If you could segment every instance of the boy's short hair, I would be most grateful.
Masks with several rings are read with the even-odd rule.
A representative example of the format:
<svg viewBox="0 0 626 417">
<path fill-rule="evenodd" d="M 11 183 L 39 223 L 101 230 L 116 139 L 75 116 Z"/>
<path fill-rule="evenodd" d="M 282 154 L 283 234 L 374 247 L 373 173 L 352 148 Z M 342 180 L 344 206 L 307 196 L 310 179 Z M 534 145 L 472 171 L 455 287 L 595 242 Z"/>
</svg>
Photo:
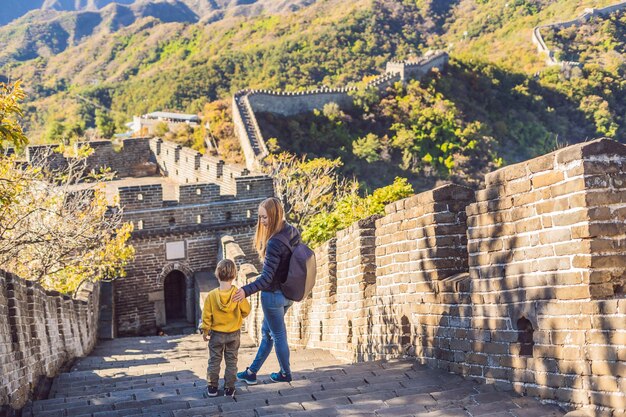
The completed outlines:
<svg viewBox="0 0 626 417">
<path fill-rule="evenodd" d="M 217 265 L 215 273 L 219 281 L 231 281 L 235 279 L 237 274 L 237 269 L 235 264 L 232 260 L 228 259 L 223 259 Z"/>
</svg>

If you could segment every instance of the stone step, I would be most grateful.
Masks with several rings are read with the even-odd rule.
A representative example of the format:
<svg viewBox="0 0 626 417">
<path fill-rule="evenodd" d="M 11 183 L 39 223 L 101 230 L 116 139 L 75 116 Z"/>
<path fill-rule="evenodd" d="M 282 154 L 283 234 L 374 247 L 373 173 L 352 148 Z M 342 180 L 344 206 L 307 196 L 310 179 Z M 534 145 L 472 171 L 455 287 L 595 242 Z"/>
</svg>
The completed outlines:
<svg viewBox="0 0 626 417">
<path fill-rule="evenodd" d="M 258 385 L 250 386 L 238 381 L 236 397 L 207 397 L 205 376 L 207 355 L 206 345 L 196 334 L 182 337 L 118 339 L 100 344 L 92 355 L 77 362 L 72 371 L 57 377 L 52 385 L 51 398 L 31 403 L 22 412 L 23 417 L 192 417 L 196 416 L 249 417 L 269 416 L 290 417 L 358 416 L 497 417 L 558 417 L 565 414 L 556 407 L 543 405 L 534 399 L 496 390 L 494 385 L 480 385 L 444 371 L 428 369 L 409 360 L 379 361 L 355 364 L 345 363 L 320 350 L 293 350 L 291 358 L 295 380 L 290 383 L 268 383 L 268 373 L 278 368 L 277 359 L 272 354 L 266 363 Z M 239 361 L 240 369 L 251 362 L 257 350 L 248 344 L 240 350 Z"/>
<path fill-rule="evenodd" d="M 183 411 L 193 413 L 193 408 L 202 407 L 219 410 L 228 413 L 240 410 L 257 410 L 258 415 L 267 415 L 282 411 L 289 413 L 318 410 L 318 416 L 332 408 L 336 408 L 337 413 L 342 413 L 346 410 L 359 411 L 374 403 L 378 406 L 404 412 L 417 409 L 423 412 L 430 411 L 439 404 L 435 398 L 439 393 L 398 396 L 399 392 L 392 392 L 387 390 L 371 392 L 364 391 L 360 388 L 328 390 L 310 393 L 293 391 L 284 388 L 284 384 L 263 384 L 276 390 L 261 392 L 254 390 L 260 386 L 241 387 L 235 401 L 227 397 L 207 398 L 203 388 L 186 394 L 180 392 L 175 395 L 162 395 L 158 392 L 147 392 L 142 395 L 117 395 L 101 398 L 77 400 L 62 402 L 58 400 L 39 401 L 34 403 L 31 416 L 42 417 L 50 415 L 67 416 L 90 414 L 101 416 L 112 416 L 125 415 L 130 412 L 145 413 L 172 411 Z M 493 401 L 504 398 L 511 399 L 510 395 L 503 393 L 481 393 L 476 390 L 465 390 L 467 396 L 473 396 L 482 401 Z M 447 400 L 437 408 L 455 408 Z M 518 408 L 511 400 L 506 404 L 510 408 Z M 383 415 L 394 415 L 391 410 Z M 417 404 L 421 406 L 411 408 Z"/>
</svg>

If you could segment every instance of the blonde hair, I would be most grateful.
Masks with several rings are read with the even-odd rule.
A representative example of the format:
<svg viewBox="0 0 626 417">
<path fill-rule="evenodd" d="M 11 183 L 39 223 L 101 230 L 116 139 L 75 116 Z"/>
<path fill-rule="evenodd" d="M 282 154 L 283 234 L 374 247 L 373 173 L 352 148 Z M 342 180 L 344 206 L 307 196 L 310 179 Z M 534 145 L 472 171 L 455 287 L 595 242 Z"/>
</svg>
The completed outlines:
<svg viewBox="0 0 626 417">
<path fill-rule="evenodd" d="M 215 274 L 219 281 L 231 281 L 235 279 L 237 274 L 237 269 L 235 264 L 232 260 L 228 259 L 222 259 L 217 265 L 215 272 Z"/>
<path fill-rule="evenodd" d="M 263 201 L 259 206 L 259 208 L 263 208 L 267 214 L 267 227 L 263 226 L 260 221 L 257 221 L 254 244 L 256 250 L 262 260 L 264 259 L 268 240 L 281 229 L 284 223 L 284 209 L 279 199 L 275 197 L 270 197 Z"/>
</svg>

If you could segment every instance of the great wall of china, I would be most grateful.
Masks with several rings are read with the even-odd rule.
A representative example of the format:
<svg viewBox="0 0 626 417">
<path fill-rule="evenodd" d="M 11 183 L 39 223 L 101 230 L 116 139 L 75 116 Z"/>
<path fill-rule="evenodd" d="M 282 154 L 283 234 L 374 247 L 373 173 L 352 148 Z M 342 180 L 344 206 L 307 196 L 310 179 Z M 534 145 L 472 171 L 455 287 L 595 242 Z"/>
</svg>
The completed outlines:
<svg viewBox="0 0 626 417">
<path fill-rule="evenodd" d="M 583 24 L 594 16 L 605 16 L 622 9 L 626 8 L 626 1 L 624 1 L 619 3 L 602 8 L 587 8 L 578 18 L 567 21 L 537 26 L 533 28 L 532 39 L 533 44 L 535 44 L 539 53 L 546 55 L 546 64 L 549 66 L 562 65 L 560 66 L 567 65 L 576 66 L 581 65 L 577 62 L 562 62 L 557 60 L 554 55 L 554 51 L 547 46 L 541 34 L 541 30 L 545 29 L 552 30 L 569 28 L 569 27 Z"/>
<path fill-rule="evenodd" d="M 240 141 L 242 149 L 246 159 L 247 168 L 251 170 L 258 168 L 259 161 L 269 154 L 257 120 L 255 116 L 255 112 L 268 112 L 286 116 L 307 112 L 323 108 L 325 104 L 333 102 L 338 104 L 342 108 L 352 107 L 353 99 L 349 92 L 356 90 L 357 86 L 337 89 L 331 89 L 327 88 L 308 91 L 292 92 L 280 92 L 268 90 L 241 90 L 234 95 L 232 105 L 233 120 L 235 127 L 235 132 Z M 448 61 L 448 53 L 437 51 L 428 54 L 416 61 L 392 61 L 388 63 L 384 74 L 367 83 L 367 87 L 373 87 L 382 90 L 399 81 L 404 81 L 410 78 L 419 78 L 435 67 L 441 69 Z"/>
<path fill-rule="evenodd" d="M 56 376 L 61 369 L 76 358 L 86 355 L 93 349 L 97 341 L 99 300 L 99 285 L 84 284 L 74 297 L 52 291 L 46 291 L 39 285 L 0 270 L 0 415 L 4 415 L 2 405 L 6 405 L 18 409 L 24 405 L 31 395 L 31 391 L 44 379 Z"/>
<path fill-rule="evenodd" d="M 290 309 L 287 320 L 291 346 L 327 350 L 340 359 L 359 362 L 402 357 L 472 379 L 602 417 L 626 417 L 626 203 L 626 145 L 603 139 L 572 146 L 486 175 L 485 188 L 477 191 L 451 184 L 387 205 L 384 215 L 360 220 L 316 249 L 319 279 L 311 297 Z M 100 311 L 100 336 L 152 334 L 172 318 L 196 324 L 202 298 L 215 282 L 210 273 L 220 258 L 232 258 L 239 266 L 242 283 L 257 277 L 259 264 L 251 244 L 258 203 L 273 193 L 272 179 L 252 171 L 267 152 L 254 112 L 267 111 L 285 115 L 314 110 L 329 102 L 352 106 L 351 88 L 293 93 L 247 90 L 235 94 L 232 112 L 248 166 L 238 166 L 159 139 L 129 139 L 118 150 L 108 141 L 90 143 L 95 150 L 88 166 L 109 165 L 122 179 L 112 190 L 125 208 L 125 218 L 137 227 L 131 240 L 138 254 L 125 279 L 83 288 L 74 299 L 0 272 L 0 404 L 23 407 L 39 379 L 52 377 L 72 359 L 89 353 L 96 341 Z M 369 84 L 380 89 L 446 64 L 448 54 L 436 53 L 416 62 L 389 62 L 385 74 Z M 252 313 L 245 327 L 258 341 L 262 317 L 258 296 L 252 297 Z M 49 162 L 59 167 L 66 163 L 63 155 L 51 152 Z M 28 148 L 27 160 L 51 146 Z"/>
<path fill-rule="evenodd" d="M 476 192 L 458 185 L 446 185 L 388 205 L 384 214 L 359 221 L 316 249 L 319 279 L 310 298 L 293 306 L 287 320 L 291 345 L 325 349 L 340 357 L 357 361 L 409 356 L 421 363 L 569 407 L 587 409 L 591 415 L 621 417 L 626 416 L 626 266 L 624 240 L 626 232 L 626 145 L 604 139 L 568 147 L 535 159 L 501 169 L 486 176 L 486 187 Z M 239 247 L 236 239 L 223 237 L 223 255 L 239 263 L 242 282 L 256 278 L 258 271 Z M 262 316 L 256 295 L 247 328 L 258 340 Z"/>
<path fill-rule="evenodd" d="M 138 138 L 124 140 L 119 147 L 108 141 L 88 142 L 94 152 L 87 159 L 87 171 L 105 166 L 117 173 L 116 179 L 106 184 L 107 197 L 114 211 L 122 206 L 124 220 L 133 223 L 135 229 L 130 240 L 136 251 L 135 259 L 126 267 L 127 277 L 83 288 L 77 298 L 45 291 L 38 285 L 0 271 L 0 404 L 17 410 L 23 406 L 42 377 L 52 377 L 76 358 L 88 354 L 95 345 L 97 337 L 106 339 L 121 336 L 157 334 L 157 330 L 175 322 L 194 327 L 200 318 L 203 296 L 216 285 L 213 273 L 218 255 L 218 241 L 223 234 L 235 235 L 249 254 L 258 203 L 274 193 L 272 179 L 239 166 L 160 139 Z M 53 170 L 68 165 L 63 153 L 55 152 L 58 145 L 27 146 L 24 163 L 44 159 Z"/>
</svg>

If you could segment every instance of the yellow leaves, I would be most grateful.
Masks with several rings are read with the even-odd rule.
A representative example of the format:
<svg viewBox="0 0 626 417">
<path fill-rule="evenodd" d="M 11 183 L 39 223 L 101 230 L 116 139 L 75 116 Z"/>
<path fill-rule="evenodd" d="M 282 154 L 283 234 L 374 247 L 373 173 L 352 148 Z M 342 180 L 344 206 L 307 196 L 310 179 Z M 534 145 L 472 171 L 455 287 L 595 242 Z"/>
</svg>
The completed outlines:
<svg viewBox="0 0 626 417">
<path fill-rule="evenodd" d="M 24 278 L 39 281 L 47 288 L 70 293 L 84 280 L 96 281 L 101 279 L 124 276 L 124 268 L 134 256 L 134 249 L 128 243 L 133 225 L 122 223 L 121 213 L 112 213 L 108 211 L 104 184 L 98 180 L 92 184 L 81 182 L 85 172 L 84 161 L 90 150 L 77 148 L 80 159 L 68 159 L 68 167 L 53 175 L 45 165 L 33 167 L 16 165 L 13 158 L 0 157 L 0 197 L 4 206 L 0 213 L 0 266 Z"/>
<path fill-rule="evenodd" d="M 13 84 L 0 83 L 0 154 L 6 147 L 14 147 L 19 149 L 26 145 L 28 141 L 18 121 L 24 115 L 19 104 L 25 98 L 25 94 L 21 86 L 21 82 L 18 81 Z"/>
</svg>

